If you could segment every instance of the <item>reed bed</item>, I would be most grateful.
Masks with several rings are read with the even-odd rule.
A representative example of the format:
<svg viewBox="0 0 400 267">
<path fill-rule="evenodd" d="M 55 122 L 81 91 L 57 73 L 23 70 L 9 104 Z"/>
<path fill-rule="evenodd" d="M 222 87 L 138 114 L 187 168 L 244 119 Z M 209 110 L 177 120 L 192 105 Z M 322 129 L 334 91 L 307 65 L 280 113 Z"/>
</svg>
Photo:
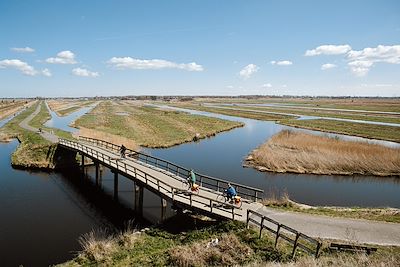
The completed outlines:
<svg viewBox="0 0 400 267">
<path fill-rule="evenodd" d="M 352 174 L 383 176 L 400 176 L 400 149 L 391 148 L 375 144 L 364 142 L 345 141 L 335 138 L 331 138 L 324 136 L 318 136 L 301 132 L 284 130 L 275 135 L 269 140 L 253 151 L 246 160 L 246 165 L 255 167 L 262 171 L 304 173 L 317 174 L 340 175 L 354 175 Z"/>
</svg>

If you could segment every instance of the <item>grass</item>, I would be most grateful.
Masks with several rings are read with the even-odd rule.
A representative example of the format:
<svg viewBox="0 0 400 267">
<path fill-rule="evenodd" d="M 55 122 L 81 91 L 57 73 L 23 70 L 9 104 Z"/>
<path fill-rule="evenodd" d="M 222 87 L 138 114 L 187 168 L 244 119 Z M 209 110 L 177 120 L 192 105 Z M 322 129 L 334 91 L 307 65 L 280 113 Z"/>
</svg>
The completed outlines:
<svg viewBox="0 0 400 267">
<path fill-rule="evenodd" d="M 165 229 L 161 226 L 152 228 L 145 232 L 137 232 L 129 230 L 122 233 L 111 235 L 104 234 L 104 230 L 97 234 L 91 233 L 84 236 L 81 240 L 83 251 L 73 260 L 62 265 L 63 266 L 150 266 L 222 266 L 243 265 L 258 261 L 279 261 L 283 262 L 288 261 L 290 248 L 286 247 L 276 250 L 273 245 L 273 241 L 267 235 L 258 240 L 258 232 L 253 229 L 247 229 L 243 223 L 233 221 L 221 222 L 199 226 L 202 222 L 184 215 L 183 217 L 172 219 L 174 224 L 190 223 L 192 228 L 195 223 L 199 228 L 176 233 Z M 209 245 L 210 241 L 217 237 L 219 241 L 217 245 Z"/>
<path fill-rule="evenodd" d="M 396 123 L 400 124 L 400 115 L 390 115 L 384 114 L 380 115 L 358 112 L 357 113 L 345 111 L 341 111 L 321 110 L 315 109 L 313 110 L 300 108 L 291 106 L 285 107 L 272 107 L 240 106 L 238 107 L 232 107 L 230 108 L 243 110 L 243 109 L 260 111 L 271 112 L 276 112 L 294 114 L 309 116 L 324 117 L 340 118 L 345 119 L 359 120 L 380 122 L 391 123 Z"/>
<path fill-rule="evenodd" d="M 114 136 L 118 136 L 132 140 L 138 145 L 148 147 L 168 147 L 183 143 L 193 141 L 194 137 L 203 138 L 212 136 L 220 132 L 243 126 L 243 123 L 229 121 L 202 116 L 186 114 L 188 113 L 160 109 L 138 105 L 131 105 L 126 102 L 114 102 L 109 101 L 101 103 L 89 113 L 75 121 L 75 126 L 106 133 Z"/>
<path fill-rule="evenodd" d="M 20 144 L 14 153 L 12 154 L 11 161 L 12 166 L 18 168 L 41 169 L 54 169 L 56 165 L 53 158 L 56 152 L 57 146 L 46 140 L 37 133 L 26 130 L 20 127 L 19 124 L 27 117 L 37 109 L 38 105 L 41 105 L 41 111 L 34 117 L 30 123 L 31 126 L 48 130 L 54 130 L 57 135 L 66 138 L 71 138 L 70 134 L 61 130 L 44 127 L 42 124 L 49 119 L 49 114 L 47 109 L 42 102 L 38 102 L 33 105 L 18 115 L 6 124 L 1 130 L 1 139 L 8 140 L 11 138 L 18 138 Z"/>
<path fill-rule="evenodd" d="M 96 101 L 76 100 L 49 100 L 47 102 L 51 110 L 52 110 L 57 113 L 58 116 L 65 116 L 70 114 L 78 110 L 83 107 L 88 106 L 94 103 Z"/>
<path fill-rule="evenodd" d="M 321 131 L 334 133 L 338 133 L 348 135 L 358 136 L 373 139 L 387 140 L 389 141 L 400 142 L 399 127 L 379 125 L 375 125 L 363 123 L 357 123 L 338 121 L 327 120 L 321 119 L 315 120 L 288 120 L 280 121 L 280 123 L 289 126 L 302 128 Z"/>
<path fill-rule="evenodd" d="M 1 120 L 10 116 L 11 115 L 16 113 L 22 109 L 23 109 L 26 104 L 28 104 L 28 101 L 24 101 L 20 100 L 21 101 L 13 101 L 15 102 L 9 101 L 0 102 L 0 120 Z"/>
<path fill-rule="evenodd" d="M 186 104 L 174 104 L 173 106 L 190 109 L 203 111 L 216 113 L 231 116 L 235 116 L 252 119 L 267 121 L 279 121 L 281 120 L 295 118 L 295 116 L 288 115 L 272 114 L 255 112 L 242 110 L 227 109 L 225 108 L 211 107 L 199 105 L 184 103 Z"/>
<path fill-rule="evenodd" d="M 337 175 L 351 175 L 356 174 L 365 175 L 388 176 L 400 176 L 400 149 L 396 149 L 374 144 L 363 142 L 346 141 L 335 138 L 331 138 L 324 136 L 319 136 L 306 133 L 284 130 L 275 135 L 270 139 L 252 152 L 247 161 L 251 165 L 263 171 L 303 173 Z"/>
<path fill-rule="evenodd" d="M 400 223 L 400 210 L 392 208 L 372 208 L 350 207 L 340 207 L 318 206 L 311 206 L 297 203 L 289 199 L 288 193 L 278 198 L 274 194 L 270 194 L 270 198 L 263 199 L 262 203 L 267 207 L 285 211 L 297 212 L 309 214 L 320 215 L 335 217 L 341 217 L 357 219 L 361 219 L 377 221 L 382 221 L 396 223 Z"/>
<path fill-rule="evenodd" d="M 297 249 L 295 260 L 290 258 L 292 246 L 282 240 L 278 243 L 278 249 L 274 247 L 274 238 L 266 230 L 260 239 L 258 229 L 251 227 L 247 230 L 244 223 L 233 221 L 217 222 L 198 219 L 187 215 L 182 215 L 172 218 L 163 225 L 139 232 L 131 228 L 120 233 L 108 233 L 104 231 L 92 232 L 83 236 L 80 240 L 83 249 L 74 259 L 58 266 L 300 266 L 397 266 L 400 259 L 400 247 L 378 247 L 378 251 L 371 255 L 331 252 L 327 249 L 329 240 L 323 242 L 323 248 L 318 259 L 308 255 Z M 182 226 L 179 231 L 172 230 L 169 225 Z"/>
</svg>

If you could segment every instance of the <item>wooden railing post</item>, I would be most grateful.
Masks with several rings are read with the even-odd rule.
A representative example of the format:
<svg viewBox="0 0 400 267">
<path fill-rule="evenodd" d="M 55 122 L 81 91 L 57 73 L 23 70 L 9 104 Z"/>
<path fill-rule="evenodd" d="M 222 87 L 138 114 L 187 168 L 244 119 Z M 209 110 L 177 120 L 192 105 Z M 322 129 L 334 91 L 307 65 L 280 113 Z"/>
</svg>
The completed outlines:
<svg viewBox="0 0 400 267">
<path fill-rule="evenodd" d="M 250 212 L 249 208 L 247 211 L 246 226 L 247 230 L 249 227 L 250 213 Z"/>
<path fill-rule="evenodd" d="M 301 233 L 296 233 L 296 237 L 293 245 L 292 256 L 291 255 L 292 259 L 293 259 L 295 255 L 295 253 L 297 246 L 298 241 L 300 234 Z"/>
<path fill-rule="evenodd" d="M 279 235 L 281 224 L 278 224 L 277 230 L 276 232 L 275 245 L 275 249 L 277 246 Z"/>
<path fill-rule="evenodd" d="M 263 216 L 261 219 L 260 229 L 259 234 L 259 238 L 261 238 L 262 234 L 262 232 L 264 224 L 265 217 Z"/>
<path fill-rule="evenodd" d="M 322 243 L 321 245 L 321 242 L 318 242 L 315 255 L 315 258 L 318 258 L 319 256 L 319 251 L 321 247 Z"/>
</svg>

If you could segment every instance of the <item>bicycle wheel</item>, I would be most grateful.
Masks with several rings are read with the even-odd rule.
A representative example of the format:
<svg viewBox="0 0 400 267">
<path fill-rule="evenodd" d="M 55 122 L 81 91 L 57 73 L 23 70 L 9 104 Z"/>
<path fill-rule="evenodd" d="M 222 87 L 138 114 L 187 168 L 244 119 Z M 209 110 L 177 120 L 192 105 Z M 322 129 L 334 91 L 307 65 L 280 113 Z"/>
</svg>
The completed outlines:
<svg viewBox="0 0 400 267">
<path fill-rule="evenodd" d="M 216 197 L 216 201 L 221 202 L 226 202 L 226 198 L 225 195 L 221 194 L 220 194 Z"/>
</svg>

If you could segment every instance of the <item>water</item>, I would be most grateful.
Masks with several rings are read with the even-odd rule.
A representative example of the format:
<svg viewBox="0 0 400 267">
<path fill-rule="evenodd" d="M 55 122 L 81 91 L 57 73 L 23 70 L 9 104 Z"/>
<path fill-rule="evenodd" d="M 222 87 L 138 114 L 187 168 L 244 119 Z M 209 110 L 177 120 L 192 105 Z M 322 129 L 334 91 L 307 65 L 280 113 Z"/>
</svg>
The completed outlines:
<svg viewBox="0 0 400 267">
<path fill-rule="evenodd" d="M 66 116 L 58 116 L 55 112 L 48 108 L 51 115 L 51 119 L 45 123 L 45 126 L 53 128 L 57 128 L 65 131 L 73 133 L 79 130 L 77 129 L 69 126 L 71 123 L 94 108 L 94 106 L 90 106 L 88 107 L 84 107 Z M 47 102 L 46 105 L 47 106 Z"/>
<path fill-rule="evenodd" d="M 287 191 L 291 199 L 305 204 L 316 205 L 378 207 L 388 206 L 400 208 L 400 178 L 385 178 L 370 176 L 339 176 L 292 174 L 275 174 L 267 172 L 260 172 L 252 168 L 243 168 L 242 163 L 249 152 L 263 143 L 273 135 L 284 129 L 299 130 L 330 136 L 337 136 L 344 139 L 359 140 L 366 140 L 363 138 L 331 134 L 293 128 L 280 125 L 273 122 L 267 122 L 196 111 L 189 111 L 192 113 L 245 122 L 245 126 L 196 143 L 188 143 L 166 149 L 146 149 L 147 152 L 155 156 L 163 158 L 188 168 L 192 168 L 201 173 L 229 180 L 263 189 L 269 196 L 272 192 L 277 195 Z M 400 147 L 400 144 L 396 143 L 377 140 L 368 140 L 370 142 L 377 143 L 393 147 Z"/>
</svg>

